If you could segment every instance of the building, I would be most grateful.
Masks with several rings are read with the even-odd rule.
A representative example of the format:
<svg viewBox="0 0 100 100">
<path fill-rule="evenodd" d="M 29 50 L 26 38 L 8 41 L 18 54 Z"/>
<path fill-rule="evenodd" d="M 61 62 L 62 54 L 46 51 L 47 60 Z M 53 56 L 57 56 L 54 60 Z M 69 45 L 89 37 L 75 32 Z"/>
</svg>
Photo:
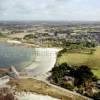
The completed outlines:
<svg viewBox="0 0 100 100">
<path fill-rule="evenodd" d="M 60 39 L 66 39 L 67 35 L 66 33 L 57 33 L 57 37 Z"/>
</svg>

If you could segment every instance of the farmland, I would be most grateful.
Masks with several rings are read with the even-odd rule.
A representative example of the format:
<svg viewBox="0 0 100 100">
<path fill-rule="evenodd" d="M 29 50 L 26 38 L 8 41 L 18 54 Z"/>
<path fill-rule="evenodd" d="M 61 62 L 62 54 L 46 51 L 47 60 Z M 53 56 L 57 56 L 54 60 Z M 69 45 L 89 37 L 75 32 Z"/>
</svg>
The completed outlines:
<svg viewBox="0 0 100 100">
<path fill-rule="evenodd" d="M 79 53 L 80 52 L 76 53 L 78 52 L 64 52 L 59 58 L 58 56 L 57 63 L 60 64 L 66 62 L 66 63 L 77 66 L 84 65 L 86 65 L 92 68 L 92 70 L 97 77 L 100 78 L 100 48 L 95 48 L 95 52 L 94 50 L 93 54 Z"/>
</svg>

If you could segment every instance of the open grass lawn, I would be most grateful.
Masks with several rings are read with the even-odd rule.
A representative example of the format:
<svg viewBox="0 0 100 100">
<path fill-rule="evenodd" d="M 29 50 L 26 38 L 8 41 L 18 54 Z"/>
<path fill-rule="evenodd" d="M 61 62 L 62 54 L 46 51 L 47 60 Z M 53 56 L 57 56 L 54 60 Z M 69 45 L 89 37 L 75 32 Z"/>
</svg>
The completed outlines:
<svg viewBox="0 0 100 100">
<path fill-rule="evenodd" d="M 65 62 L 69 64 L 78 66 L 82 65 L 86 65 L 92 68 L 93 71 L 95 75 L 99 78 L 100 78 L 100 48 L 96 48 L 96 50 L 93 54 L 89 54 L 75 53 L 67 53 L 67 52 L 62 54 L 62 56 L 57 59 L 57 63 L 59 63 L 60 64 Z"/>
</svg>

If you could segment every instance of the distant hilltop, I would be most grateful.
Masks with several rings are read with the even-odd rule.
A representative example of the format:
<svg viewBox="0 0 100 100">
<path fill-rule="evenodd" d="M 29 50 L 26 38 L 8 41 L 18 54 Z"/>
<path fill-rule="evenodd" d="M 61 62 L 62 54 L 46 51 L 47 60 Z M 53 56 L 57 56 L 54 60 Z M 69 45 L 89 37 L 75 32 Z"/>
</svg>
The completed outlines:
<svg viewBox="0 0 100 100">
<path fill-rule="evenodd" d="M 100 24 L 100 21 L 62 21 L 64 20 L 60 21 L 40 21 L 28 20 L 25 20 L 21 21 L 0 21 L 0 26 L 4 26 L 11 25 L 9 26 L 18 25 L 83 25 L 81 24 L 85 25 L 84 24 L 88 25 L 93 24 Z"/>
</svg>

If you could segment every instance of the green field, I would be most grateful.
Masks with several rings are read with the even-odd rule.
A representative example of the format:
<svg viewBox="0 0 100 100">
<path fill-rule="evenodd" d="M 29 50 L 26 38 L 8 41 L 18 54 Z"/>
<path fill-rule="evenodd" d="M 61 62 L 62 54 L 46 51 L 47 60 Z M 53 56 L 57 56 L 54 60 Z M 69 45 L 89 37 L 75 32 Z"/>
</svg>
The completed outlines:
<svg viewBox="0 0 100 100">
<path fill-rule="evenodd" d="M 74 53 L 72 53 L 66 52 L 61 55 L 63 56 L 58 57 L 57 62 L 59 64 L 64 63 L 65 62 L 69 64 L 78 66 L 82 65 L 86 65 L 92 68 L 92 70 L 97 77 L 100 78 L 100 48 L 96 48 L 96 51 L 92 54 L 77 53 L 72 52 Z"/>
</svg>

